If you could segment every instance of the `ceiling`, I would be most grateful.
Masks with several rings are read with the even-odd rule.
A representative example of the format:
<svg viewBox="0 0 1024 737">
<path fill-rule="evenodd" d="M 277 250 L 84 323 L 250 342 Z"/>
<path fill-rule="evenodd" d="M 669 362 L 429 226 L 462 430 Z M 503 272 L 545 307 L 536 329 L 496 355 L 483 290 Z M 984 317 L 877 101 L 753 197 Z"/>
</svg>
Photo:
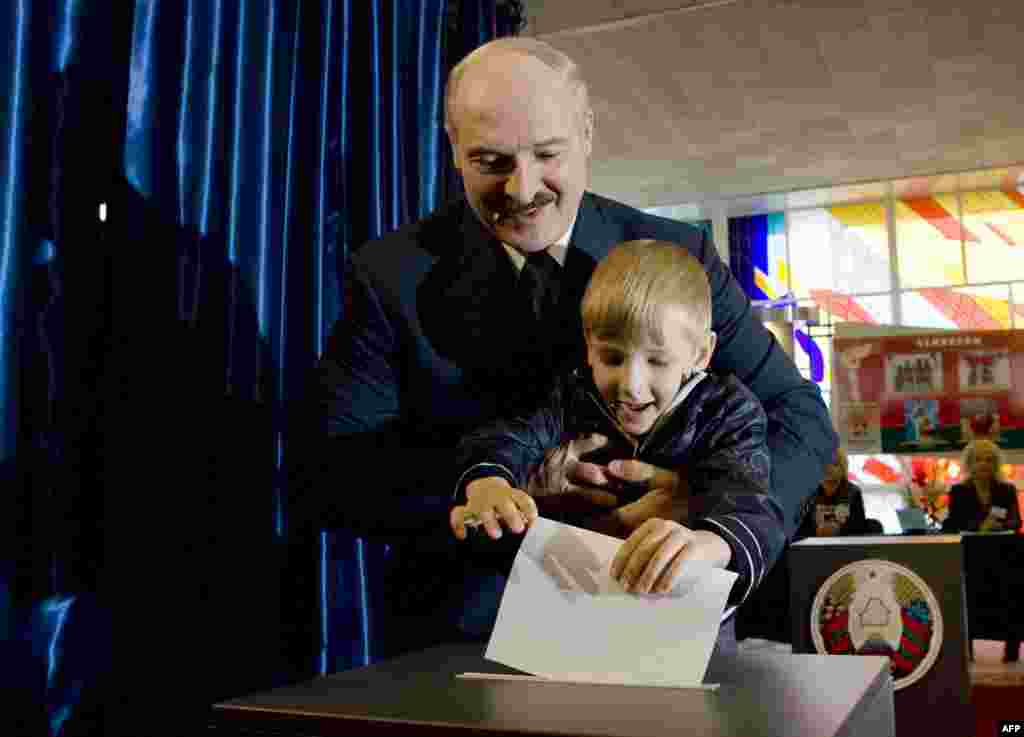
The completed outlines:
<svg viewBox="0 0 1024 737">
<path fill-rule="evenodd" d="M 1024 8 L 1022 0 L 863 0 L 859 3 L 830 0 L 719 0 L 713 3 L 676 0 L 527 0 L 528 34 L 543 38 L 578 61 L 589 84 L 597 122 L 591 189 L 640 207 L 725 200 L 757 194 L 816 189 L 1024 163 L 1024 55 L 1021 51 Z"/>
</svg>

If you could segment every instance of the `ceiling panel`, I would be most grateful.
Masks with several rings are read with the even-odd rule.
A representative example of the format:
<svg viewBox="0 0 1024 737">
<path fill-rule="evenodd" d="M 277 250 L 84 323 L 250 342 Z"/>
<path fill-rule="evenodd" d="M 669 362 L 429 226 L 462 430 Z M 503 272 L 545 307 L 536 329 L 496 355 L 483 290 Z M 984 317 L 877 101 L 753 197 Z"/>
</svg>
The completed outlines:
<svg viewBox="0 0 1024 737">
<path fill-rule="evenodd" d="M 591 188 L 642 207 L 986 168 L 1024 162 L 1024 95 L 1020 94 L 1024 57 L 1019 53 L 1024 3 L 992 0 L 963 5 L 945 0 L 868 0 L 859 4 L 834 0 L 744 0 L 714 4 L 661 1 L 592 0 L 586 4 L 528 0 L 532 29 L 579 62 L 590 85 L 597 121 Z"/>
<path fill-rule="evenodd" d="M 707 4 L 696 0 L 587 0 L 586 3 L 561 0 L 528 0 L 529 27 L 528 32 L 532 35 L 539 35 L 570 31 L 632 19 Z"/>
</svg>

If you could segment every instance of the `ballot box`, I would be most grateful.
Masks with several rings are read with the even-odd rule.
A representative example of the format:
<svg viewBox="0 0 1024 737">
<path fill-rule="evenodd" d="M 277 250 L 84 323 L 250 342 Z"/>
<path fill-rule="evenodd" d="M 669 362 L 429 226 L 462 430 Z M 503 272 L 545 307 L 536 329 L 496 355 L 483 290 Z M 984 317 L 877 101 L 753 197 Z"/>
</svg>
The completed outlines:
<svg viewBox="0 0 1024 737">
<path fill-rule="evenodd" d="M 884 655 L 888 657 L 895 686 L 896 735 L 968 735 L 973 730 L 969 700 L 963 561 L 963 550 L 959 535 L 875 536 L 811 538 L 792 544 L 789 553 L 793 652 L 841 656 Z"/>
<path fill-rule="evenodd" d="M 883 658 L 840 658 L 782 653 L 744 653 L 712 657 L 703 684 L 690 688 L 554 681 L 534 678 L 484 658 L 484 644 L 444 645 L 361 668 L 214 704 L 206 734 L 216 737 L 389 735 L 400 737 L 456 735 L 507 737 L 546 735 L 623 737 L 890 737 L 894 732 L 892 681 Z"/>
</svg>

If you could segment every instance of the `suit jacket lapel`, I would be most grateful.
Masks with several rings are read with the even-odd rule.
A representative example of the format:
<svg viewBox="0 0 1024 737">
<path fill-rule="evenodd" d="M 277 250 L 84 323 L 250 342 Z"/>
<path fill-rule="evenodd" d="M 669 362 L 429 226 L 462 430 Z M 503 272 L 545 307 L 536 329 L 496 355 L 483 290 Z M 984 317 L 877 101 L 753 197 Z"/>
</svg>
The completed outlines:
<svg viewBox="0 0 1024 737">
<path fill-rule="evenodd" d="M 615 244 L 622 240 L 624 234 L 622 228 L 610 220 L 596 197 L 589 193 L 584 193 L 571 241 L 570 252 L 577 250 L 588 256 L 595 264 L 602 259 Z"/>
<path fill-rule="evenodd" d="M 565 330 L 575 336 L 583 336 L 579 308 L 589 280 L 597 264 L 622 237 L 621 228 L 610 222 L 593 195 L 585 192 L 566 256 L 563 295 L 572 307 L 562 313 L 567 323 Z"/>
<path fill-rule="evenodd" d="M 418 289 L 417 301 L 420 323 L 425 335 L 440 356 L 465 368 L 486 370 L 496 365 L 496 356 L 509 357 L 527 347 L 515 345 L 518 334 L 514 305 L 516 273 L 502 246 L 484 227 L 468 204 L 463 200 L 461 213 L 449 225 L 428 236 L 433 241 L 453 240 L 451 244 L 433 243 L 434 251 L 442 254 Z M 559 350 L 581 341 L 579 304 L 596 263 L 623 237 L 622 228 L 611 222 L 604 213 L 598 198 L 585 192 L 567 253 L 561 299 L 569 299 L 562 312 L 565 321 L 556 334 L 561 336 L 551 348 Z"/>
<path fill-rule="evenodd" d="M 515 284 L 514 268 L 498 242 L 485 229 L 467 203 L 463 202 L 463 211 L 456 228 L 440 230 L 434 238 L 451 239 L 451 243 L 443 247 L 441 256 L 418 288 L 417 301 L 420 322 L 425 335 L 440 356 L 462 366 L 493 361 L 493 356 L 488 357 L 488 350 L 502 337 L 501 323 L 509 318 L 507 309 Z"/>
</svg>

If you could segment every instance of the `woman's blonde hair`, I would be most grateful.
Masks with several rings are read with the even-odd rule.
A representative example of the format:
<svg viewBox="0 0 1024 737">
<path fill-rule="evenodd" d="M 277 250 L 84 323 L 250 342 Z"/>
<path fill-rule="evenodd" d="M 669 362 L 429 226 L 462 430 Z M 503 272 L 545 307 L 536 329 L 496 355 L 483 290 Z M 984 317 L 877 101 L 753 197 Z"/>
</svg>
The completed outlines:
<svg viewBox="0 0 1024 737">
<path fill-rule="evenodd" d="M 849 473 L 849 465 L 847 452 L 841 447 L 837 447 L 833 463 L 831 464 L 839 467 L 842 473 L 843 480 L 847 480 Z"/>
<path fill-rule="evenodd" d="M 585 334 L 620 340 L 637 345 L 647 337 L 662 345 L 666 339 L 662 332 L 661 309 L 670 305 L 679 306 L 687 312 L 699 333 L 692 338 L 696 339 L 711 329 L 711 299 L 709 282 L 703 266 L 680 244 L 655 240 L 633 240 L 616 245 L 596 267 L 582 301 L 582 320 Z"/>
<path fill-rule="evenodd" d="M 1002 469 L 1005 461 L 1002 449 L 995 443 L 986 439 L 978 439 L 968 444 L 965 449 L 962 458 L 962 466 L 965 472 L 964 477 L 966 479 L 973 478 L 976 465 L 976 455 L 979 447 L 988 449 L 992 451 L 994 458 L 995 466 L 994 477 L 1000 481 L 1005 481 Z"/>
</svg>

